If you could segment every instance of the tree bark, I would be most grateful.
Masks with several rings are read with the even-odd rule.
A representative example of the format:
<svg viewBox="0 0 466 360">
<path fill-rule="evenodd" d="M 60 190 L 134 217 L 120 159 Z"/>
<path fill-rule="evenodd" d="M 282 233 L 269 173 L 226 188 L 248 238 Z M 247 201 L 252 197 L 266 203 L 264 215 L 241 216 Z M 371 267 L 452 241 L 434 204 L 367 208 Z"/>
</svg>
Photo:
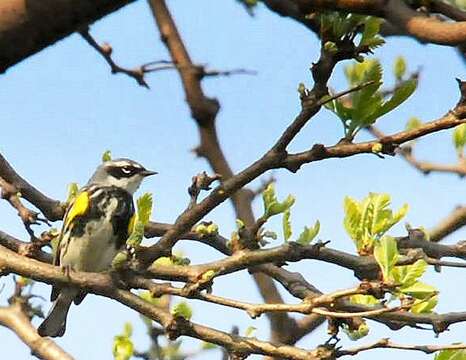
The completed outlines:
<svg viewBox="0 0 466 360">
<path fill-rule="evenodd" d="M 134 1 L 135 0 L 0 0 L 0 73 L 4 73 L 8 68 L 72 33 L 80 28 L 105 16 Z"/>
</svg>

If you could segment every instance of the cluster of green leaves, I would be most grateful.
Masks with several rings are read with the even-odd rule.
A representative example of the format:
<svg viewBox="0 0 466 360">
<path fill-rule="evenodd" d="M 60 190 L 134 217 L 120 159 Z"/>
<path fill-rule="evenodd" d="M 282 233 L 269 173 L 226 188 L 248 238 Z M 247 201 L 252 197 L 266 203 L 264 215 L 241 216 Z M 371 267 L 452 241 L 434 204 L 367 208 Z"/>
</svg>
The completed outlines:
<svg viewBox="0 0 466 360">
<path fill-rule="evenodd" d="M 75 199 L 79 191 L 79 187 L 77 183 L 73 182 L 68 185 L 68 194 L 67 198 L 66 203 L 69 204 Z"/>
<path fill-rule="evenodd" d="M 189 265 L 190 263 L 190 259 L 186 257 L 185 257 L 183 252 L 179 250 L 177 250 L 169 257 L 160 257 L 156 260 L 154 261 L 154 265 L 169 266 L 177 265 L 182 266 Z"/>
<path fill-rule="evenodd" d="M 111 161 L 112 159 L 111 155 L 111 151 L 110 150 L 106 150 L 102 155 L 102 162 Z"/>
<path fill-rule="evenodd" d="M 212 222 L 201 222 L 201 223 L 197 225 L 194 229 L 195 232 L 202 236 L 208 236 L 217 235 L 218 233 L 218 225 Z"/>
<path fill-rule="evenodd" d="M 295 199 L 292 195 L 288 195 L 282 202 L 279 202 L 276 196 L 274 184 L 270 183 L 265 189 L 262 194 L 262 196 L 264 207 L 264 213 L 263 218 L 268 219 L 273 216 L 283 213 L 290 209 L 293 204 L 295 203 Z"/>
<path fill-rule="evenodd" d="M 344 324 L 343 326 L 343 330 L 350 340 L 355 341 L 360 339 L 368 335 L 369 333 L 370 328 L 369 327 L 365 321 L 362 321 L 358 328 L 354 330 L 349 328 L 348 326 Z"/>
<path fill-rule="evenodd" d="M 339 44 L 343 41 L 347 39 L 353 40 L 358 33 L 362 33 L 356 45 L 358 52 L 365 53 L 371 51 L 380 46 L 384 43 L 383 38 L 378 35 L 380 29 L 381 19 L 373 17 L 354 14 L 347 14 L 339 12 L 324 12 L 319 15 L 320 25 L 320 31 L 321 37 L 324 42 L 324 48 L 330 52 L 337 52 Z M 355 56 L 358 61 L 363 61 L 362 57 L 356 51 Z"/>
<path fill-rule="evenodd" d="M 153 202 L 151 193 L 145 193 L 137 199 L 137 210 L 135 216 L 135 218 L 131 220 L 128 231 L 131 231 L 126 243 L 128 248 L 137 248 L 143 240 L 144 236 L 144 228 L 149 222 L 152 211 Z M 112 262 L 112 268 L 120 268 L 128 259 L 128 255 L 127 251 L 120 251 L 115 257 Z"/>
<path fill-rule="evenodd" d="M 132 334 L 132 325 L 129 323 L 125 323 L 123 333 L 114 337 L 112 352 L 115 360 L 129 360 L 133 356 L 134 352 L 134 346 L 133 342 L 131 338 Z"/>
<path fill-rule="evenodd" d="M 466 360 L 466 350 L 462 349 L 463 350 L 443 350 L 437 353 L 435 356 L 434 360 Z"/>
<path fill-rule="evenodd" d="M 383 70 L 378 60 L 374 59 L 368 59 L 361 63 L 356 63 L 345 68 L 345 75 L 350 85 L 354 87 L 359 85 L 368 84 L 358 91 L 352 92 L 349 96 L 342 99 L 335 99 L 327 103 L 325 106 L 339 117 L 342 122 L 344 129 L 345 138 L 351 141 L 360 130 L 373 124 L 382 116 L 395 109 L 411 96 L 417 86 L 417 81 L 414 79 L 409 79 L 398 82 L 390 98 L 386 100 L 380 89 L 382 82 L 382 76 Z M 403 67 L 399 64 L 397 72 L 401 79 L 404 73 Z"/>
<path fill-rule="evenodd" d="M 358 253 L 362 255 L 368 255 L 372 254 L 375 242 L 380 239 L 388 230 L 402 219 L 410 207 L 406 204 L 395 213 L 389 208 L 391 201 L 390 195 L 383 193 L 369 193 L 369 195 L 360 202 L 348 196 L 344 200 L 344 226 L 347 233 L 352 239 L 356 246 Z"/>
<path fill-rule="evenodd" d="M 143 239 L 144 235 L 144 228 L 149 222 L 152 213 L 153 201 L 151 193 L 145 193 L 137 199 L 137 207 L 136 218 L 134 222 L 134 226 L 131 233 L 126 242 L 130 246 L 135 247 L 139 246 Z"/>
<path fill-rule="evenodd" d="M 186 301 L 182 301 L 178 303 L 171 309 L 172 316 L 177 317 L 181 317 L 189 321 L 192 317 L 193 313 L 192 309 Z"/>
<path fill-rule="evenodd" d="M 423 275 L 427 268 L 427 263 L 421 259 L 410 265 L 396 266 L 400 256 L 397 247 L 397 242 L 393 237 L 385 236 L 381 239 L 376 241 L 374 249 L 374 256 L 380 266 L 382 273 L 384 282 L 392 284 L 396 284 L 396 288 L 393 294 L 399 299 L 403 299 L 407 297 L 414 299 L 414 303 L 409 310 L 415 313 L 427 313 L 432 312 L 438 301 L 437 293 L 437 289 L 418 280 Z"/>
<path fill-rule="evenodd" d="M 262 217 L 267 220 L 271 217 L 276 215 L 283 214 L 282 223 L 283 235 L 285 242 L 288 242 L 292 235 L 292 228 L 290 219 L 291 215 L 291 207 L 295 204 L 295 199 L 292 195 L 288 195 L 284 201 L 279 202 L 276 195 L 274 184 L 269 184 L 263 192 L 262 196 L 264 207 L 264 214 Z M 308 245 L 317 235 L 320 229 L 320 224 L 318 219 L 313 226 L 309 227 L 305 226 L 303 230 L 300 234 L 296 242 L 302 245 Z"/>
<path fill-rule="evenodd" d="M 462 124 L 458 126 L 453 130 L 453 142 L 456 150 L 459 157 L 463 157 L 464 152 L 464 148 L 466 144 L 466 124 Z"/>
</svg>

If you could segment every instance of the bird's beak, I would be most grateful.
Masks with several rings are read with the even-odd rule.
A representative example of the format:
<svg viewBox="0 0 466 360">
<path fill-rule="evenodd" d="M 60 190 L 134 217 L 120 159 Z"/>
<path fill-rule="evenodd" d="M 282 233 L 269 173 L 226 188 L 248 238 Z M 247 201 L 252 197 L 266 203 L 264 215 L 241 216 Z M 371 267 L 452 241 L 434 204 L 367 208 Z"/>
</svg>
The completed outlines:
<svg viewBox="0 0 466 360">
<path fill-rule="evenodd" d="M 151 176 L 157 174 L 158 174 L 158 172 L 149 170 L 143 170 L 140 174 L 145 177 Z"/>
</svg>

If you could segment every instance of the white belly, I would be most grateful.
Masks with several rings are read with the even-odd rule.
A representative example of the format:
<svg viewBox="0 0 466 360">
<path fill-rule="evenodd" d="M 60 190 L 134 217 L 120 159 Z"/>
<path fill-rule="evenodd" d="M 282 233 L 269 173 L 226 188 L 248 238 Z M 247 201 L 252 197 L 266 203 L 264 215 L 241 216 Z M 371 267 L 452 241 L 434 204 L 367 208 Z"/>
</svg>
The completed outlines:
<svg viewBox="0 0 466 360">
<path fill-rule="evenodd" d="M 113 259 L 119 250 L 116 247 L 116 239 L 110 217 L 103 221 L 101 220 L 91 221 L 85 226 L 84 233 L 81 237 L 77 238 L 73 236 L 69 237 L 69 234 L 65 235 L 61 241 L 62 244 L 66 244 L 61 252 L 60 265 L 64 267 L 68 266 L 72 269 L 77 271 L 98 272 L 107 270 L 111 265 Z M 113 200 L 108 209 L 108 214 L 112 214 L 117 204 L 117 200 Z"/>
</svg>

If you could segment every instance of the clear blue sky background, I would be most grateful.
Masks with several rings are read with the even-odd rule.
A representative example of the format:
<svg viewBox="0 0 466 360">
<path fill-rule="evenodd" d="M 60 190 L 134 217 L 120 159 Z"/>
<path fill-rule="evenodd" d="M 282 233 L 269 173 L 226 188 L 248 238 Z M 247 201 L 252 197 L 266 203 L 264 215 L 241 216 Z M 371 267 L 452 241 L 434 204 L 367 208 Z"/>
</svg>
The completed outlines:
<svg viewBox="0 0 466 360">
<path fill-rule="evenodd" d="M 2 119 L 0 150 L 20 174 L 52 197 L 64 200 L 68 183 L 75 181 L 83 185 L 99 162 L 103 151 L 111 148 L 113 155 L 134 158 L 161 174 L 144 184 L 142 191 L 152 191 L 155 199 L 154 220 L 171 223 L 188 202 L 186 190 L 192 175 L 209 168 L 205 161 L 195 158 L 190 150 L 198 144 L 197 131 L 188 111 L 177 74 L 172 71 L 148 75 L 150 91 L 136 85 L 133 80 L 122 75 L 112 76 L 106 63 L 76 34 L 13 67 L 0 78 L 0 106 Z M 235 171 L 248 165 L 265 151 L 300 110 L 296 89 L 299 81 L 311 85 L 309 66 L 318 56 L 319 45 L 315 36 L 295 22 L 280 17 L 259 6 L 256 18 L 250 18 L 235 1 L 203 0 L 193 5 L 181 0 L 174 0 L 169 3 L 193 59 L 214 69 L 248 68 L 259 71 L 257 75 L 210 79 L 204 82 L 207 93 L 218 98 L 223 106 L 218 118 L 220 140 Z M 363 155 L 343 160 L 329 160 L 305 166 L 296 176 L 284 171 L 275 171 L 279 195 L 293 194 L 298 198 L 291 218 L 296 232 L 320 218 L 321 226 L 320 239 L 331 240 L 331 247 L 354 252 L 352 243 L 342 228 L 342 202 L 345 195 L 361 198 L 371 191 L 391 193 L 396 208 L 407 202 L 412 207 L 406 219 L 414 226 L 433 226 L 464 200 L 465 192 L 464 180 L 450 175 L 423 176 L 400 159 Z M 409 58 L 409 70 L 422 69 L 419 89 L 407 103 L 381 120 L 380 127 L 387 132 L 402 130 L 407 119 L 415 115 L 426 121 L 435 119 L 450 110 L 459 97 L 455 77 L 464 77 L 464 63 L 452 49 L 436 46 L 424 46 L 408 39 L 389 39 L 388 44 L 375 52 L 387 70 L 387 84 L 392 83 L 391 68 L 395 58 L 400 54 Z M 57 342 L 79 359 L 110 359 L 113 336 L 122 330 L 124 322 L 132 321 L 135 326 L 134 339 L 138 350 L 144 350 L 148 343 L 142 323 L 134 312 L 108 299 L 89 296 L 82 305 L 70 311 L 67 334 Z M 114 49 L 114 58 L 120 65 L 131 67 L 153 60 L 168 59 L 146 2 L 139 1 L 95 24 L 91 33 L 100 41 L 109 41 Z M 268 339 L 268 323 L 265 317 L 253 321 L 243 312 L 193 302 L 194 320 L 227 331 L 237 324 L 243 333 L 248 326 L 258 327 L 257 338 Z M 300 271 L 313 284 L 325 292 L 352 286 L 357 282 L 349 272 L 319 262 L 305 261 L 288 267 Z M 316 143 L 333 144 L 342 136 L 342 130 L 336 116 L 322 110 L 292 144 L 292 150 L 304 150 Z M 464 310 L 465 287 L 457 283 L 464 280 L 464 273 L 443 268 L 441 275 L 429 270 L 425 281 L 435 284 L 441 291 L 438 312 Z M 447 343 L 464 339 L 465 325 L 453 325 L 450 331 L 435 338 L 432 332 L 408 329 L 389 334 L 384 327 L 371 323 L 371 333 L 360 344 L 388 336 L 401 343 Z M 255 286 L 247 272 L 222 278 L 215 282 L 214 293 L 254 302 L 261 301 Z M 419 142 L 415 150 L 419 157 L 433 161 L 450 162 L 456 160 L 449 131 Z M 31 358 L 28 349 L 8 330 L 0 328 L 2 358 L 22 360 Z M 26 240 L 20 220 L 5 201 L 0 203 L 1 229 Z M 219 255 L 204 245 L 181 242 L 177 248 L 188 254 L 194 263 L 217 259 Z M 230 205 L 226 202 L 207 217 L 219 224 L 222 233 L 228 236 L 234 228 L 234 215 Z M 394 356 L 409 356 L 413 359 L 434 358 L 429 355 L 381 350 L 359 355 L 359 359 L 390 359 Z M 324 326 L 300 342 L 301 347 L 312 348 L 327 339 Z M 336 89 L 346 89 L 342 66 L 338 66 L 330 83 Z M 1 278 L 0 283 L 6 285 L 0 299 L 3 305 L 11 291 L 12 278 Z M 38 284 L 34 291 L 48 298 L 49 288 Z M 446 241 L 455 242 L 463 238 L 466 232 L 460 231 Z M 219 359 L 220 352 L 200 356 L 204 359 Z M 392 232 L 395 236 L 405 234 L 401 225 Z M 195 341 L 186 341 L 186 348 L 198 347 Z M 271 223 L 271 229 L 280 230 L 278 221 Z M 357 345 L 344 338 L 342 343 L 346 346 Z M 40 302 L 47 311 L 50 303 Z M 296 302 L 289 295 L 286 300 Z M 361 134 L 358 141 L 368 136 Z M 256 204 L 258 213 L 262 205 Z"/>
</svg>

